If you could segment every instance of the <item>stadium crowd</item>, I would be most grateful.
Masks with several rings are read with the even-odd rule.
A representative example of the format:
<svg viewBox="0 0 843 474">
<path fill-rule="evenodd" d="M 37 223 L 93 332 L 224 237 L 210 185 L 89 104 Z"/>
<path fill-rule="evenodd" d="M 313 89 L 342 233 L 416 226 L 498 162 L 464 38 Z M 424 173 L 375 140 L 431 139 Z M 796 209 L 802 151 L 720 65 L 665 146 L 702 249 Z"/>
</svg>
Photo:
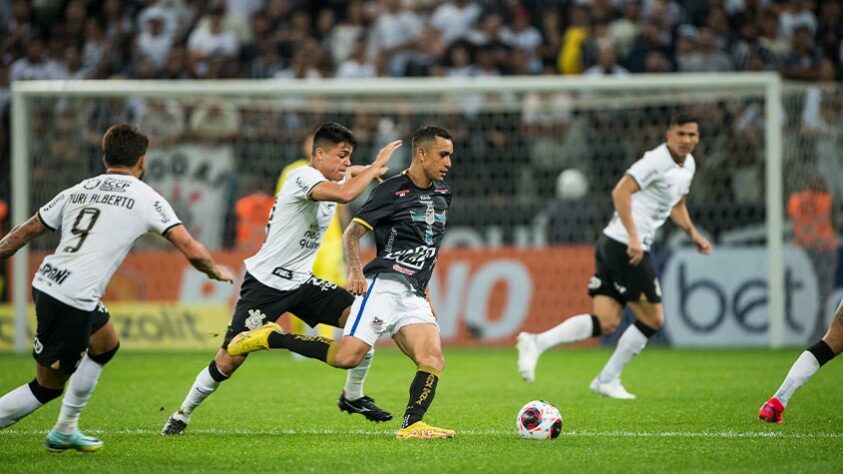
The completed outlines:
<svg viewBox="0 0 843 474">
<path fill-rule="evenodd" d="M 840 1 L 786 0 L 525 0 L 521 1 L 461 0 L 226 0 L 0 0 L 0 108 L 3 112 L 0 139 L 0 199 L 8 202 L 10 191 L 9 99 L 11 82 L 38 79 L 207 79 L 240 78 L 286 80 L 315 78 L 428 77 L 487 77 L 517 75 L 618 75 L 671 72 L 777 71 L 787 80 L 828 82 L 841 79 L 843 20 Z M 527 216 L 524 225 L 556 195 L 556 175 L 570 167 L 585 168 L 591 195 L 603 198 L 627 165 L 660 137 L 666 110 L 632 109 L 609 115 L 572 106 L 576 98 L 566 95 L 547 97 L 528 94 L 500 113 L 476 113 L 472 97 L 461 98 L 462 112 L 435 116 L 454 132 L 459 161 L 451 177 L 468 204 L 475 197 L 483 207 L 463 207 L 466 225 Z M 186 103 L 113 99 L 69 104 L 40 113 L 37 103 L 32 115 L 32 136 L 45 137 L 32 145 L 34 205 L 100 167 L 97 138 L 110 123 L 134 122 L 155 139 L 153 146 L 187 140 L 234 143 L 241 170 L 232 186 L 232 200 L 254 185 L 256 176 L 276 176 L 281 167 L 296 158 L 305 133 L 323 118 L 342 119 L 357 133 L 361 144 L 357 158 L 368 157 L 380 144 L 408 134 L 431 114 L 406 118 L 366 112 L 327 117 L 321 112 L 278 115 L 223 102 Z M 695 108 L 705 131 L 699 154 L 709 164 L 700 176 L 698 199 L 749 206 L 745 212 L 714 209 L 710 215 L 738 223 L 763 219 L 763 111 L 759 101 L 705 103 Z M 839 91 L 823 92 L 814 88 L 789 109 L 788 125 L 797 125 L 801 149 L 813 151 L 824 139 L 832 150 L 842 134 Z M 603 222 L 608 202 L 589 203 L 583 219 Z M 592 240 L 566 235 L 560 241 Z"/>
</svg>

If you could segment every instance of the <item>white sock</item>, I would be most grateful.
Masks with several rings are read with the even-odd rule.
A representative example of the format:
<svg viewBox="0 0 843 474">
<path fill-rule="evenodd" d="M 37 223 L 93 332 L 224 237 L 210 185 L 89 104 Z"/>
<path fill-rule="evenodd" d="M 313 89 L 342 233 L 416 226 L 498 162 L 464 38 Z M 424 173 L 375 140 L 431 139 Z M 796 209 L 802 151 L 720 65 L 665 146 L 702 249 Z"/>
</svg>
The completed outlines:
<svg viewBox="0 0 843 474">
<path fill-rule="evenodd" d="M 220 383 L 212 378 L 209 368 L 205 367 L 197 376 L 196 379 L 187 396 L 180 407 L 180 411 L 189 417 L 194 409 L 198 407 L 203 401 L 217 389 Z"/>
<path fill-rule="evenodd" d="M 42 404 L 34 395 L 28 384 L 25 384 L 5 394 L 0 400 L 0 429 L 4 428 L 13 424 L 42 406 Z"/>
<path fill-rule="evenodd" d="M 356 400 L 364 396 L 363 387 L 364 381 L 369 370 L 374 353 L 374 348 L 372 348 L 364 357 L 360 364 L 356 367 L 348 370 L 346 383 L 344 388 L 345 396 L 348 400 Z"/>
<path fill-rule="evenodd" d="M 785 407 L 789 400 L 796 390 L 802 386 L 821 366 L 812 352 L 805 350 L 797 359 L 791 368 L 781 386 L 774 395 Z"/>
<path fill-rule="evenodd" d="M 616 348 L 614 352 L 598 376 L 598 380 L 604 383 L 619 378 L 622 371 L 627 364 L 646 346 L 648 339 L 633 323 L 624 332 L 618 341 Z"/>
<path fill-rule="evenodd" d="M 61 433 L 70 434 L 78 430 L 78 420 L 98 382 L 103 366 L 90 359 L 86 353 L 77 370 L 73 374 L 66 389 L 57 423 L 54 427 Z"/>
<path fill-rule="evenodd" d="M 575 342 L 591 338 L 594 332 L 593 323 L 593 317 L 589 314 L 580 314 L 569 318 L 560 324 L 548 330 L 537 335 L 536 340 L 538 347 L 542 351 L 557 345 Z"/>
</svg>

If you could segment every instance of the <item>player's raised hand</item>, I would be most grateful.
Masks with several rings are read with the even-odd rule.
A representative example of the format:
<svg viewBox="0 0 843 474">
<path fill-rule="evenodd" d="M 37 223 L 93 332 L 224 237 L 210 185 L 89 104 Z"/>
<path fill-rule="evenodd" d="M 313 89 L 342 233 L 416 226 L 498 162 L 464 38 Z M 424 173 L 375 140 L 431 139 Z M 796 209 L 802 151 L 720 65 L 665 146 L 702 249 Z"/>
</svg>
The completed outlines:
<svg viewBox="0 0 843 474">
<path fill-rule="evenodd" d="M 367 282 L 362 272 L 358 269 L 351 269 L 349 271 L 347 288 L 350 293 L 361 296 L 365 295 L 367 291 Z"/>
<path fill-rule="evenodd" d="M 222 281 L 226 282 L 233 283 L 234 279 L 233 275 L 229 269 L 223 266 L 219 265 L 215 265 L 213 272 L 208 274 L 208 277 L 213 280 Z"/>
<path fill-rule="evenodd" d="M 636 238 L 630 236 L 629 241 L 627 248 L 627 254 L 630 258 L 629 259 L 629 263 L 634 266 L 638 265 L 642 261 L 644 256 L 644 252 L 643 247 L 640 241 Z"/>
<path fill-rule="evenodd" d="M 375 161 L 373 165 L 377 166 L 384 167 L 391 158 L 393 154 L 402 144 L 402 140 L 396 140 L 386 145 L 379 151 Z"/>
</svg>

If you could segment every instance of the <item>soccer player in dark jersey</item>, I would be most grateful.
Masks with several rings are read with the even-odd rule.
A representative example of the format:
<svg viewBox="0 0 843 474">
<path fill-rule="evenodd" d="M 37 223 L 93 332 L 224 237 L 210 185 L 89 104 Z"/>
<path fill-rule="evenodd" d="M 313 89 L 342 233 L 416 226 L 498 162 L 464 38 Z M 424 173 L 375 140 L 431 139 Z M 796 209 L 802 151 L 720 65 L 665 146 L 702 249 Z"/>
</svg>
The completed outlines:
<svg viewBox="0 0 843 474">
<path fill-rule="evenodd" d="M 453 438 L 454 431 L 428 425 L 421 420 L 432 402 L 444 362 L 437 318 L 429 297 L 428 283 L 431 277 L 445 229 L 447 213 L 451 200 L 451 189 L 443 180 L 451 166 L 453 145 L 449 131 L 435 126 L 425 126 L 416 131 L 412 139 L 413 159 L 409 169 L 377 186 L 345 232 L 343 238 L 344 247 L 349 263 L 348 289 L 356 296 L 340 342 L 322 338 L 307 338 L 283 333 L 277 324 L 269 324 L 236 336 L 228 346 L 229 355 L 242 355 L 256 350 L 282 348 L 323 361 L 337 368 L 352 368 L 357 366 L 382 334 L 390 335 L 402 351 L 410 357 L 417 366 L 416 374 L 410 386 L 410 397 L 397 438 Z M 374 231 L 378 255 L 363 268 L 359 256 L 359 239 L 368 231 Z"/>
</svg>

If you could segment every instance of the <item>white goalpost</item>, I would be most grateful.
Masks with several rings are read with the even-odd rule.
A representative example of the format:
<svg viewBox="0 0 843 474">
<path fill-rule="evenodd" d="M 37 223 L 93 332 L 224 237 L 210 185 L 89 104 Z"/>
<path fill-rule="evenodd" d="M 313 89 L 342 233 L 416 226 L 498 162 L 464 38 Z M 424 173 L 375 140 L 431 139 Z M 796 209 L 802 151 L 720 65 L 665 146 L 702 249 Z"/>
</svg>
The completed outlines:
<svg viewBox="0 0 843 474">
<path fill-rule="evenodd" d="M 12 223 L 19 226 L 37 210 L 42 196 L 59 192 L 33 171 L 39 166 L 49 169 L 43 154 L 51 149 L 39 142 L 50 129 L 42 122 L 54 120 L 46 117 L 75 104 L 88 104 L 114 99 L 131 99 L 136 101 L 169 100 L 189 108 L 209 98 L 237 109 L 266 113 L 266 119 L 279 127 L 337 113 L 361 122 L 393 109 L 400 115 L 395 119 L 437 117 L 442 110 L 473 124 L 466 127 L 464 156 L 472 153 L 471 143 L 485 142 L 488 163 L 474 157 L 466 168 L 481 178 L 466 172 L 465 185 L 478 187 L 520 180 L 527 185 L 512 184 L 512 192 L 493 198 L 479 194 L 465 199 L 466 217 L 462 222 L 459 213 L 453 218 L 470 233 L 486 204 L 501 201 L 494 209 L 507 209 L 517 201 L 541 210 L 545 200 L 557 199 L 530 185 L 532 177 L 561 170 L 554 162 L 553 153 L 536 149 L 535 143 L 549 143 L 547 150 L 566 150 L 578 137 L 595 137 L 589 126 L 602 123 L 601 136 L 621 135 L 650 144 L 636 156 L 619 156 L 628 165 L 644 151 L 657 145 L 659 136 L 634 137 L 636 128 L 642 124 L 652 131 L 658 126 L 649 119 L 663 109 L 701 103 L 713 110 L 719 100 L 753 100 L 760 105 L 763 128 L 763 162 L 759 163 L 760 177 L 758 204 L 764 211 L 768 328 L 766 334 L 768 347 L 780 347 L 786 344 L 784 216 L 782 81 L 773 73 L 737 73 L 709 75 L 639 75 L 621 78 L 553 77 L 486 78 L 474 80 L 425 79 L 327 80 L 287 81 L 263 80 L 199 81 L 16 81 L 12 87 Z M 31 250 L 28 245 L 12 258 L 11 282 L 14 320 L 14 351 L 25 353 L 31 340 L 27 321 Z M 502 235 L 503 245 L 521 245 L 516 237 L 526 224 L 519 222 L 510 227 L 500 211 L 490 211 L 484 235 Z M 605 168 L 598 168 L 599 160 L 590 160 L 592 184 L 619 178 Z M 272 137 L 262 136 L 257 141 L 273 150 L 297 145 L 291 140 L 282 144 Z M 531 96 L 542 111 L 536 120 L 524 118 Z M 235 150 L 252 149 L 250 139 L 233 137 Z M 494 163 L 504 163 L 512 175 L 494 176 Z M 231 165 L 233 174 L 248 172 L 248 162 Z M 387 125 L 382 120 L 373 131 L 386 137 Z M 717 142 L 727 142 L 729 133 L 717 131 Z M 731 198 L 723 194 L 720 207 L 727 210 Z M 246 152 L 234 151 L 235 160 L 245 160 Z M 608 195 L 609 189 L 592 189 L 595 195 Z M 495 141 L 501 130 L 510 141 Z M 569 104 L 570 112 L 561 113 L 559 104 Z M 707 170 L 699 168 L 694 186 Z M 701 118 L 704 142 L 708 124 Z M 583 154 L 596 143 L 585 141 Z M 598 220 L 603 222 L 609 217 L 603 213 Z M 550 128 L 543 117 L 556 124 Z M 705 195 L 718 199 L 715 191 Z M 499 245 L 490 238 L 489 246 Z"/>
</svg>

